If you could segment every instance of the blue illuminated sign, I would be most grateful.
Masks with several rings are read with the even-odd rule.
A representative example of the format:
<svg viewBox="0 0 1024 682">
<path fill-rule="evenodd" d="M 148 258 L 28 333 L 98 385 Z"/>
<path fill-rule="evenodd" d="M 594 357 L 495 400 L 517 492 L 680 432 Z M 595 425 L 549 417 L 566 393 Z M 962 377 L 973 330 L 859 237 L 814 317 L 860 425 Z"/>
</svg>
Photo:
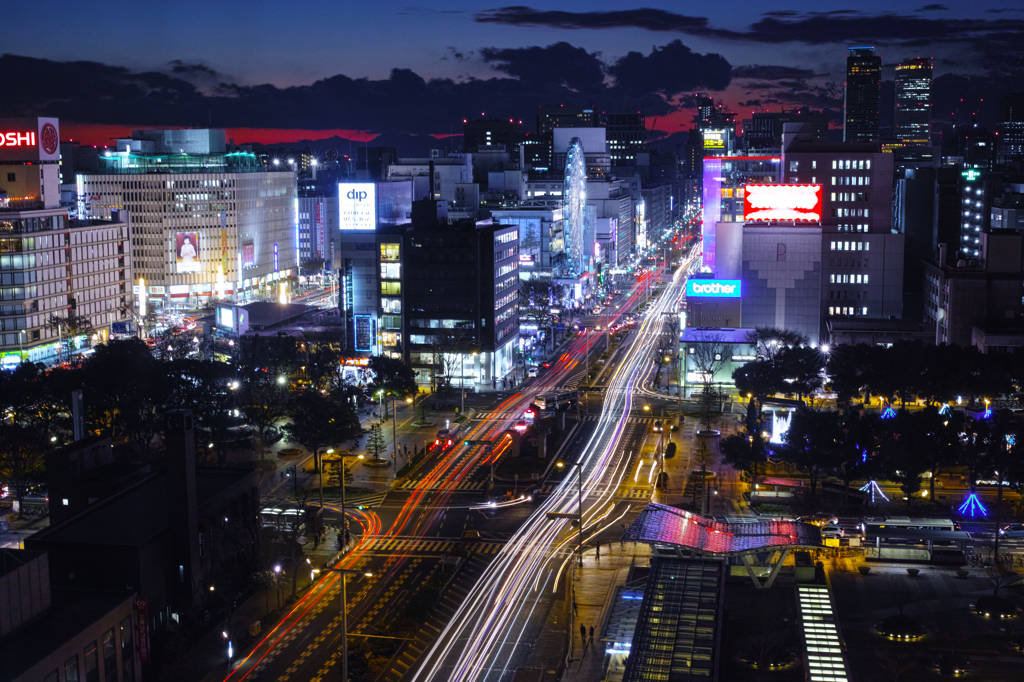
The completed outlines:
<svg viewBox="0 0 1024 682">
<path fill-rule="evenodd" d="M 741 280 L 720 280 L 698 279 L 691 279 L 687 281 L 686 292 L 686 297 L 741 298 Z"/>
</svg>

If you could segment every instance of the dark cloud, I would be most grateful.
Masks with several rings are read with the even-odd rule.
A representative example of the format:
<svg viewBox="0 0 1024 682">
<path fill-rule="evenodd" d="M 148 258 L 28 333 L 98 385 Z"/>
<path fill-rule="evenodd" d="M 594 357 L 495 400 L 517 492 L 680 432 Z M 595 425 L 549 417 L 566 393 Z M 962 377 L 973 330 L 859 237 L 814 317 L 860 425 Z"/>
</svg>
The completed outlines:
<svg viewBox="0 0 1024 682">
<path fill-rule="evenodd" d="M 748 65 L 734 67 L 732 73 L 732 78 L 746 78 L 755 79 L 774 80 L 786 78 L 810 78 L 826 74 L 817 74 L 812 70 L 793 67 L 770 65 Z"/>
<path fill-rule="evenodd" d="M 707 28 L 708 18 L 686 16 L 664 10 L 648 8 L 614 11 L 574 12 L 550 10 L 538 10 L 523 6 L 510 6 L 477 13 L 474 18 L 478 23 L 495 23 L 522 26 L 542 26 L 571 29 L 601 29 L 631 27 L 655 31 L 666 31 L 690 33 L 702 31 Z"/>
<path fill-rule="evenodd" d="M 604 75 L 601 61 L 597 55 L 564 42 L 544 47 L 508 48 L 504 49 L 488 48 L 481 50 L 481 59 L 499 71 L 527 82 L 545 85 L 563 86 L 575 91 L 592 91 L 603 86 Z"/>
<path fill-rule="evenodd" d="M 425 134 L 449 131 L 455 123 L 481 112 L 531 121 L 534 108 L 544 104 L 593 105 L 609 111 L 641 110 L 650 115 L 666 115 L 692 102 L 686 96 L 695 89 L 722 90 L 730 83 L 731 65 L 719 55 L 700 55 L 676 41 L 645 55 L 635 51 L 606 66 L 598 55 L 565 43 L 518 49 L 484 49 L 478 54 L 504 76 L 498 78 L 426 79 L 408 69 L 393 69 L 388 78 L 375 80 L 337 75 L 307 85 L 281 88 L 268 84 L 249 86 L 232 83 L 210 66 L 174 61 L 165 72 L 140 72 L 94 62 L 60 62 L 6 54 L 0 57 L 0 72 L 8 73 L 3 100 L 5 116 L 51 115 L 83 123 L 172 126 L 207 125 L 235 128 L 347 129 Z M 449 59 L 469 59 L 469 53 L 450 51 Z"/>
<path fill-rule="evenodd" d="M 762 107 L 762 100 L 758 99 L 752 99 L 745 101 L 741 101 L 737 104 L 742 107 Z"/>
<path fill-rule="evenodd" d="M 452 60 L 462 62 L 468 62 L 473 60 L 475 56 L 475 51 L 464 51 L 452 46 L 447 46 L 444 56 L 441 57 L 441 61 L 445 61 Z"/>
<path fill-rule="evenodd" d="M 917 12 L 934 11 L 944 11 L 949 10 L 947 6 L 939 4 L 928 4 L 918 9 Z"/>
<path fill-rule="evenodd" d="M 649 55 L 631 51 L 608 68 L 609 74 L 616 79 L 616 90 L 636 96 L 652 93 L 663 93 L 668 96 L 699 89 L 724 90 L 731 81 L 731 66 L 725 58 L 717 54 L 697 54 L 677 40 L 662 47 L 655 47 Z"/>
<path fill-rule="evenodd" d="M 993 34 L 1011 34 L 1018 43 L 1024 44 L 1024 20 L 991 20 L 930 17 L 901 14 L 895 12 L 867 13 L 852 9 L 844 9 L 821 12 L 798 13 L 790 11 L 768 12 L 742 32 L 711 27 L 706 18 L 679 14 L 660 9 L 640 8 L 630 10 L 579 12 L 539 10 L 523 6 L 514 6 L 480 12 L 473 17 L 477 22 L 524 26 L 544 26 L 566 29 L 597 29 L 636 28 L 661 32 L 676 32 L 690 35 L 748 42 L 772 44 L 791 42 L 810 44 L 875 43 L 914 46 L 942 43 L 975 43 L 986 40 Z"/>
</svg>

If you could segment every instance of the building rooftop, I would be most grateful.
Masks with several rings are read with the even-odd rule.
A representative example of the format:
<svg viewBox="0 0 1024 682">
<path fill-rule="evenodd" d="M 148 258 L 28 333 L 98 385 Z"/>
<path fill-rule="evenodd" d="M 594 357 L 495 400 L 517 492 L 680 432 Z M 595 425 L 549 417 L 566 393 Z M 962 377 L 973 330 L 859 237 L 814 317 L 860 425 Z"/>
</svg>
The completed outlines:
<svg viewBox="0 0 1024 682">
<path fill-rule="evenodd" d="M 166 487 L 166 473 L 161 471 L 153 474 L 124 490 L 92 505 L 81 513 L 28 538 L 27 543 L 37 541 L 122 546 L 138 546 L 146 544 L 169 528 Z M 198 508 L 254 473 L 250 468 L 225 468 L 196 468 L 196 496 Z"/>
<path fill-rule="evenodd" d="M 0 549 L 0 576 L 6 575 L 43 554 L 43 552 L 39 551 L 12 549 Z"/>
<path fill-rule="evenodd" d="M 296 319 L 308 313 L 319 311 L 318 307 L 301 304 L 286 304 L 271 302 L 254 302 L 240 307 L 249 312 L 249 327 L 255 329 L 264 329 Z"/>
<path fill-rule="evenodd" d="M 754 523 L 724 523 L 665 505 L 650 504 L 626 531 L 623 540 L 660 544 L 675 545 L 698 553 L 715 556 L 729 556 L 746 554 L 763 549 L 793 547 L 820 548 L 822 544 L 820 528 L 813 525 L 792 521 L 760 520 Z"/>
<path fill-rule="evenodd" d="M 132 597 L 127 594 L 77 593 L 54 590 L 52 594 L 52 606 L 32 621 L 0 640 L 0 680 L 16 679 L 74 637 Z"/>
<path fill-rule="evenodd" d="M 642 680 L 668 680 L 675 682 L 694 680 L 714 681 L 718 678 L 721 643 L 723 598 L 726 568 L 721 559 L 660 557 L 652 559 L 642 602 L 623 677 L 624 682 L 638 682 Z"/>
</svg>

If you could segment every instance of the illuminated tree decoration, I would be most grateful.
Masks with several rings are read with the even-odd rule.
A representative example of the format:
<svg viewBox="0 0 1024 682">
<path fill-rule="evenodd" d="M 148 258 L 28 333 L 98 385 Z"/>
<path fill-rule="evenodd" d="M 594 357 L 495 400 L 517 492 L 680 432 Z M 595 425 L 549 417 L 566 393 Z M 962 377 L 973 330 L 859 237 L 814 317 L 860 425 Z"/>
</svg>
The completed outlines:
<svg viewBox="0 0 1024 682">
<path fill-rule="evenodd" d="M 893 407 L 889 406 L 882 412 L 881 419 L 890 419 L 896 417 L 896 413 Z"/>
<path fill-rule="evenodd" d="M 586 190 L 586 168 L 584 152 L 580 138 L 574 137 L 571 141 L 567 152 L 564 176 L 563 201 L 563 217 L 565 222 L 564 235 L 564 250 L 567 257 L 566 276 L 571 277 L 579 276 L 584 271 L 583 252 L 585 208 L 587 203 Z"/>
<path fill-rule="evenodd" d="M 976 493 L 974 491 L 968 495 L 963 503 L 959 508 L 959 513 L 964 516 L 977 517 L 979 516 L 984 517 L 988 514 L 987 510 L 981 502 Z"/>
<path fill-rule="evenodd" d="M 876 481 L 871 480 L 859 489 L 864 492 L 870 492 L 872 505 L 875 503 L 875 497 L 876 493 L 883 499 L 888 502 L 889 498 L 884 493 L 878 485 Z"/>
</svg>

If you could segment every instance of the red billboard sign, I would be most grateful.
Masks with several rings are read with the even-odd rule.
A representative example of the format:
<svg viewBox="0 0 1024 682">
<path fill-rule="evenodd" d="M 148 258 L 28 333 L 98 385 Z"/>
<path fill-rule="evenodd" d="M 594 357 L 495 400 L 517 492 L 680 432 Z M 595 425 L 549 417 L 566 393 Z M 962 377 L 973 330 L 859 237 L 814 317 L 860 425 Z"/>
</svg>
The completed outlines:
<svg viewBox="0 0 1024 682">
<path fill-rule="evenodd" d="M 822 185 L 769 185 L 761 184 L 753 185 L 747 184 L 744 189 L 744 220 L 750 222 L 785 221 L 819 222 L 822 216 Z"/>
<path fill-rule="evenodd" d="M 148 634 L 148 604 L 146 599 L 141 596 L 136 596 L 135 600 L 136 614 L 136 637 L 138 641 L 138 647 L 140 660 L 144 663 L 149 661 Z"/>
<path fill-rule="evenodd" d="M 22 118 L 0 119 L 0 161 L 30 162 L 51 161 L 59 161 L 59 121 L 55 118 Z"/>
</svg>

